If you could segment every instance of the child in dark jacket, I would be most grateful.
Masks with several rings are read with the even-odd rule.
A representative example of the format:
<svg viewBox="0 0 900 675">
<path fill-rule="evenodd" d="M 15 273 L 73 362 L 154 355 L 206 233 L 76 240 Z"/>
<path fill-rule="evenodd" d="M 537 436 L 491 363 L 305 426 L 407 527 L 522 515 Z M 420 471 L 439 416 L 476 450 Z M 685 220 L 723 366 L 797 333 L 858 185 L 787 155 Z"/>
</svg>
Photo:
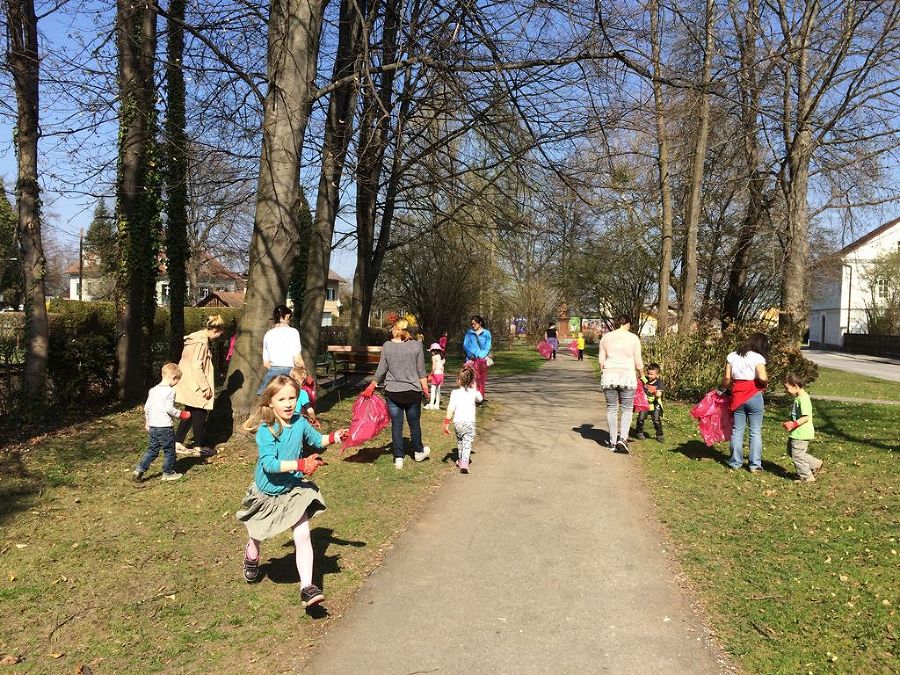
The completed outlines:
<svg viewBox="0 0 900 675">
<path fill-rule="evenodd" d="M 647 366 L 646 375 L 641 378 L 646 394 L 649 405 L 649 410 L 639 412 L 636 427 L 636 438 L 642 440 L 647 438 L 643 430 L 647 415 L 651 417 L 655 429 L 657 442 L 663 442 L 664 438 L 662 422 L 662 395 L 664 388 L 664 384 L 660 377 L 660 366 L 656 363 L 652 363 Z"/>
</svg>

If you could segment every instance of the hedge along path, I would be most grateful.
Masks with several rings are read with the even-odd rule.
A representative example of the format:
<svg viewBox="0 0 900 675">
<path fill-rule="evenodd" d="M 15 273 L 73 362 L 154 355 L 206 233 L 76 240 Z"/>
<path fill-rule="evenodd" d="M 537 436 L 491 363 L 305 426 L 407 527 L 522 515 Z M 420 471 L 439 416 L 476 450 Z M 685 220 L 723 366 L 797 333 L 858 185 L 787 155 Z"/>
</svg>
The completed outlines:
<svg viewBox="0 0 900 675">
<path fill-rule="evenodd" d="M 716 673 L 728 670 L 728 663 L 677 583 L 677 576 L 632 456 L 614 454 L 600 446 L 601 394 L 588 363 L 561 356 L 536 372 L 489 382 L 488 396 L 503 407 L 496 423 L 476 439 L 471 475 L 451 475 L 370 580 L 304 671 L 312 673 L 462 672 L 664 672 Z"/>
</svg>

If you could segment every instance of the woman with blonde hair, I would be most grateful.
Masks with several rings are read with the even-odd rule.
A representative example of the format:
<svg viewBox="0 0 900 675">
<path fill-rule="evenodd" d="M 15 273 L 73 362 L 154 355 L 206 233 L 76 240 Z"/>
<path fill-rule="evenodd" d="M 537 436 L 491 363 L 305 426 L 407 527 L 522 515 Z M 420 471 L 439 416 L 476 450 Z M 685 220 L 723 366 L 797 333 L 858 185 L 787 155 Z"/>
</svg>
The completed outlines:
<svg viewBox="0 0 900 675">
<path fill-rule="evenodd" d="M 392 440 L 395 468 L 402 470 L 405 452 L 403 434 L 404 414 L 409 425 L 415 461 L 420 462 L 427 458 L 431 448 L 423 445 L 420 420 L 423 397 L 427 399 L 429 395 L 422 344 L 410 336 L 407 319 L 399 319 L 391 330 L 392 339 L 384 343 L 380 359 L 373 380 L 361 395 L 368 397 L 373 394 L 376 386 L 383 386 L 392 422 Z"/>
<path fill-rule="evenodd" d="M 225 325 L 221 315 L 212 315 L 207 318 L 205 327 L 184 337 L 184 346 L 179 364 L 182 374 L 181 379 L 176 387 L 176 402 L 183 405 L 191 414 L 190 418 L 180 422 L 175 435 L 177 453 L 183 454 L 189 452 L 184 443 L 189 428 L 193 428 L 193 437 L 194 447 L 199 449 L 201 455 L 209 455 L 214 453 L 206 444 L 205 434 L 207 418 L 214 405 L 215 385 L 213 362 L 209 346 L 209 341 L 220 338 L 224 333 Z"/>
</svg>

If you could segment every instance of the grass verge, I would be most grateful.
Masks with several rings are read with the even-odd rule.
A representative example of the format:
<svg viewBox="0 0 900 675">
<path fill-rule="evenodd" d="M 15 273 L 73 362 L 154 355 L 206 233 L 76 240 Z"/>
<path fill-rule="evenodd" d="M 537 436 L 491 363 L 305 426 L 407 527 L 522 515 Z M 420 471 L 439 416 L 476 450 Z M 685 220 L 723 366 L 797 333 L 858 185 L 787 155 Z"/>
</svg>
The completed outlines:
<svg viewBox="0 0 900 675">
<path fill-rule="evenodd" d="M 455 441 L 441 433 L 442 412 L 423 411 L 423 437 L 433 450 L 430 460 L 420 464 L 409 461 L 403 471 L 393 469 L 389 428 L 373 441 L 340 457 L 335 449 L 324 454 L 328 462 L 315 476 L 329 509 L 312 522 L 316 561 L 315 576 L 327 593 L 326 611 L 310 616 L 300 610 L 298 581 L 290 532 L 262 545 L 263 582 L 248 587 L 241 578 L 241 558 L 247 532 L 233 516 L 253 473 L 257 453 L 251 439 L 236 434 L 211 460 L 180 459 L 176 468 L 187 475 L 173 484 L 159 481 L 160 459 L 152 466 L 145 484 L 131 484 L 128 476 L 146 444 L 141 410 L 136 408 L 98 418 L 0 451 L 0 653 L 19 660 L 14 672 L 71 672 L 85 664 L 97 672 L 280 672 L 297 670 L 331 618 L 339 616 L 393 541 L 451 469 Z M 536 369 L 542 361 L 534 350 L 519 348 L 497 354 L 491 377 Z M 352 395 L 320 413 L 325 430 L 349 424 Z M 488 424 L 499 408 L 493 403 L 481 409 L 481 424 Z"/>
<path fill-rule="evenodd" d="M 900 401 L 900 388 L 893 381 L 822 367 L 818 367 L 819 377 L 809 386 L 808 390 L 811 395 L 822 395 L 881 400 Z"/>
<path fill-rule="evenodd" d="M 826 462 L 826 470 L 815 484 L 796 484 L 793 465 L 783 446 L 785 435 L 779 424 L 786 416 L 787 402 L 768 402 L 763 431 L 765 473 L 755 475 L 725 470 L 725 445 L 710 449 L 703 445 L 685 404 L 670 402 L 666 409 L 666 444 L 649 441 L 634 444 L 663 521 L 671 533 L 685 571 L 700 593 L 717 634 L 745 671 L 755 673 L 898 673 L 900 562 L 900 485 L 897 480 L 900 442 L 894 407 L 814 401 L 817 437 L 810 450 Z"/>
</svg>

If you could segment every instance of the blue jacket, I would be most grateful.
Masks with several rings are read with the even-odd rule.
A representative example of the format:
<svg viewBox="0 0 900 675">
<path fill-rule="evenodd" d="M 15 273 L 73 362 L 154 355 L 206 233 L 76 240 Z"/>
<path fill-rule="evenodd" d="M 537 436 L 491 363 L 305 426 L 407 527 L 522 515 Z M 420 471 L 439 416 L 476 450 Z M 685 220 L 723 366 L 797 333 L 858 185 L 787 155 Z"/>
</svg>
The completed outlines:
<svg viewBox="0 0 900 675">
<path fill-rule="evenodd" d="M 478 335 L 471 327 L 465 334 L 463 342 L 463 349 L 468 359 L 485 358 L 490 354 L 492 347 L 492 337 L 490 331 L 482 327 L 482 332 Z"/>
<path fill-rule="evenodd" d="M 301 416 L 295 413 L 291 422 L 291 426 L 282 428 L 277 439 L 268 425 L 261 424 L 256 433 L 256 441 L 258 448 L 258 460 L 255 472 L 255 481 L 257 488 L 265 494 L 276 495 L 287 493 L 301 482 L 305 476 L 300 472 L 280 472 L 280 461 L 300 459 L 304 442 L 316 448 L 323 447 L 323 436 L 318 432 Z"/>
</svg>

